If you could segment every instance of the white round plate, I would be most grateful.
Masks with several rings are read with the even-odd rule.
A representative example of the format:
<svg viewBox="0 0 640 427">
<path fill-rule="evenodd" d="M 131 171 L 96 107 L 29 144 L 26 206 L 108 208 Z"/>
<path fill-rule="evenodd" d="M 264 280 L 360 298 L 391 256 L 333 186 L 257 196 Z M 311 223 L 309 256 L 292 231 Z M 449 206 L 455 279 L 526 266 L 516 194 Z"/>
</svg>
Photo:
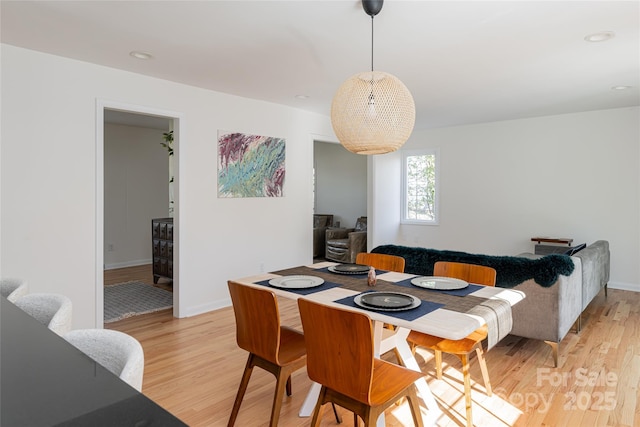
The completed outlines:
<svg viewBox="0 0 640 427">
<path fill-rule="evenodd" d="M 468 286 L 467 282 L 459 279 L 446 277 L 432 276 L 422 276 L 411 279 L 411 283 L 414 285 L 422 288 L 440 290 L 449 290 L 462 289 Z"/>
<path fill-rule="evenodd" d="M 367 292 L 355 296 L 354 303 L 360 307 L 370 310 L 387 311 L 403 311 L 412 309 L 420 306 L 422 301 L 418 298 L 408 294 L 393 292 Z"/>
<path fill-rule="evenodd" d="M 311 288 L 319 286 L 324 283 L 324 279 L 315 276 L 299 275 L 294 275 L 290 276 L 286 276 L 273 279 L 268 282 L 271 286 L 284 289 L 298 289 Z"/>
</svg>

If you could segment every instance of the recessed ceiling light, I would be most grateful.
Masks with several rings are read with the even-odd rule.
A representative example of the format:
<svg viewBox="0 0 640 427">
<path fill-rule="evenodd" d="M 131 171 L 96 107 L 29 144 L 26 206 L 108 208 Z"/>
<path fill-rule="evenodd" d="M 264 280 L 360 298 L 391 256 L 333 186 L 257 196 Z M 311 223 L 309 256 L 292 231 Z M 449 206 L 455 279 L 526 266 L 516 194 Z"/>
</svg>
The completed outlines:
<svg viewBox="0 0 640 427">
<path fill-rule="evenodd" d="M 300 94 L 301 95 L 295 95 L 296 100 L 297 99 L 302 99 L 300 100 L 307 99 L 310 97 L 308 95 L 304 95 Z"/>
<path fill-rule="evenodd" d="M 611 90 L 621 91 L 623 90 L 627 90 L 632 88 L 632 86 L 628 86 L 620 85 L 619 86 L 615 86 L 611 87 Z"/>
<path fill-rule="evenodd" d="M 602 32 L 601 32 L 590 34 L 584 37 L 584 40 L 588 42 L 601 42 L 609 40 L 615 37 L 615 33 L 612 31 L 604 31 Z"/>
<path fill-rule="evenodd" d="M 148 60 L 153 58 L 153 57 L 150 53 L 139 51 L 131 51 L 129 55 L 137 59 L 144 60 Z"/>
</svg>

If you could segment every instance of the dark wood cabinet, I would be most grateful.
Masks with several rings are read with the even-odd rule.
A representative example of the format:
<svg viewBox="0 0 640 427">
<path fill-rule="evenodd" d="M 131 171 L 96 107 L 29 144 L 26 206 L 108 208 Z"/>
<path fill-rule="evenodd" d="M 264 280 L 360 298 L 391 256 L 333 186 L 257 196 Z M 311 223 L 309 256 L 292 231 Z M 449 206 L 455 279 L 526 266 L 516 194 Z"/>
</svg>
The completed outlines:
<svg viewBox="0 0 640 427">
<path fill-rule="evenodd" d="M 152 220 L 152 242 L 153 264 L 153 277 L 154 283 L 157 283 L 160 277 L 162 277 L 173 280 L 173 218 L 157 218 Z"/>
</svg>

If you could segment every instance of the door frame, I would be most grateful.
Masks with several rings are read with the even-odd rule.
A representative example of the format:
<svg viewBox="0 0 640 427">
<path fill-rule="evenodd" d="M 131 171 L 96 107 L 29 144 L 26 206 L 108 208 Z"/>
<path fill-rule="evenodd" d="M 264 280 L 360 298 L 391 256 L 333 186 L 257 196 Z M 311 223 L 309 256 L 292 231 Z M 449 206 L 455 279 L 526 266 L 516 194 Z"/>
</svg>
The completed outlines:
<svg viewBox="0 0 640 427">
<path fill-rule="evenodd" d="M 104 113 L 105 109 L 121 111 L 136 114 L 142 114 L 162 117 L 173 121 L 174 139 L 173 143 L 174 169 L 173 193 L 174 197 L 174 266 L 173 289 L 173 317 L 179 317 L 184 311 L 180 304 L 180 221 L 180 145 L 184 133 L 183 128 L 184 114 L 177 112 L 133 104 L 97 98 L 96 103 L 96 185 L 95 192 L 96 196 L 95 205 L 96 210 L 95 227 L 96 236 L 95 259 L 95 297 L 96 328 L 104 328 Z"/>
</svg>

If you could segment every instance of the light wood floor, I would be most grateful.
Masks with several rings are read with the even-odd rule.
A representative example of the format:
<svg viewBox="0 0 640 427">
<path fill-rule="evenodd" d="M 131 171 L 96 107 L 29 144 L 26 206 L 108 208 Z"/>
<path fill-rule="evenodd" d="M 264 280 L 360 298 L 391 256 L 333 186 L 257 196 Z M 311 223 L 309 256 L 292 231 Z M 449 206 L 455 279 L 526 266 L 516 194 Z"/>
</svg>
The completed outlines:
<svg viewBox="0 0 640 427">
<path fill-rule="evenodd" d="M 130 281 L 137 281 L 164 289 L 169 291 L 173 291 L 171 279 L 159 278 L 157 284 L 154 284 L 152 267 L 149 263 L 148 265 L 143 265 L 118 269 L 106 270 L 104 272 L 104 285 L 109 285 L 127 282 Z"/>
<path fill-rule="evenodd" d="M 542 342 L 509 336 L 487 354 L 487 362 L 495 396 L 486 396 L 479 367 L 474 359 L 471 367 L 474 425 L 491 427 L 510 426 L 640 426 L 639 386 L 640 380 L 640 293 L 610 290 L 607 299 L 602 291 L 583 314 L 583 330 L 578 334 L 570 332 L 560 345 L 560 368 L 553 368 L 550 347 Z M 232 308 L 227 308 L 190 318 L 173 319 L 169 310 L 110 323 L 108 327 L 129 333 L 141 342 L 145 351 L 145 369 L 143 393 L 191 426 L 225 426 L 233 403 L 247 354 L 238 348 L 235 341 L 235 328 Z M 445 357 L 445 375 L 443 380 L 435 380 L 433 361 L 430 352 L 419 350 L 417 357 L 443 413 L 437 420 L 437 426 L 465 426 L 462 378 L 458 359 Z M 235 426 L 266 426 L 268 422 L 275 383 L 272 376 L 255 368 Z M 303 369 L 293 375 L 293 396 L 284 400 L 280 421 L 281 426 L 308 426 L 310 418 L 300 418 L 297 414 L 311 382 Z M 387 426 L 413 426 L 408 407 L 405 403 L 386 411 Z M 292 301 L 280 300 L 283 323 L 300 327 L 296 305 Z M 328 407 L 321 426 L 337 425 Z M 351 415 L 343 411 L 344 426 L 352 426 Z M 428 411 L 423 407 L 425 418 Z"/>
</svg>

